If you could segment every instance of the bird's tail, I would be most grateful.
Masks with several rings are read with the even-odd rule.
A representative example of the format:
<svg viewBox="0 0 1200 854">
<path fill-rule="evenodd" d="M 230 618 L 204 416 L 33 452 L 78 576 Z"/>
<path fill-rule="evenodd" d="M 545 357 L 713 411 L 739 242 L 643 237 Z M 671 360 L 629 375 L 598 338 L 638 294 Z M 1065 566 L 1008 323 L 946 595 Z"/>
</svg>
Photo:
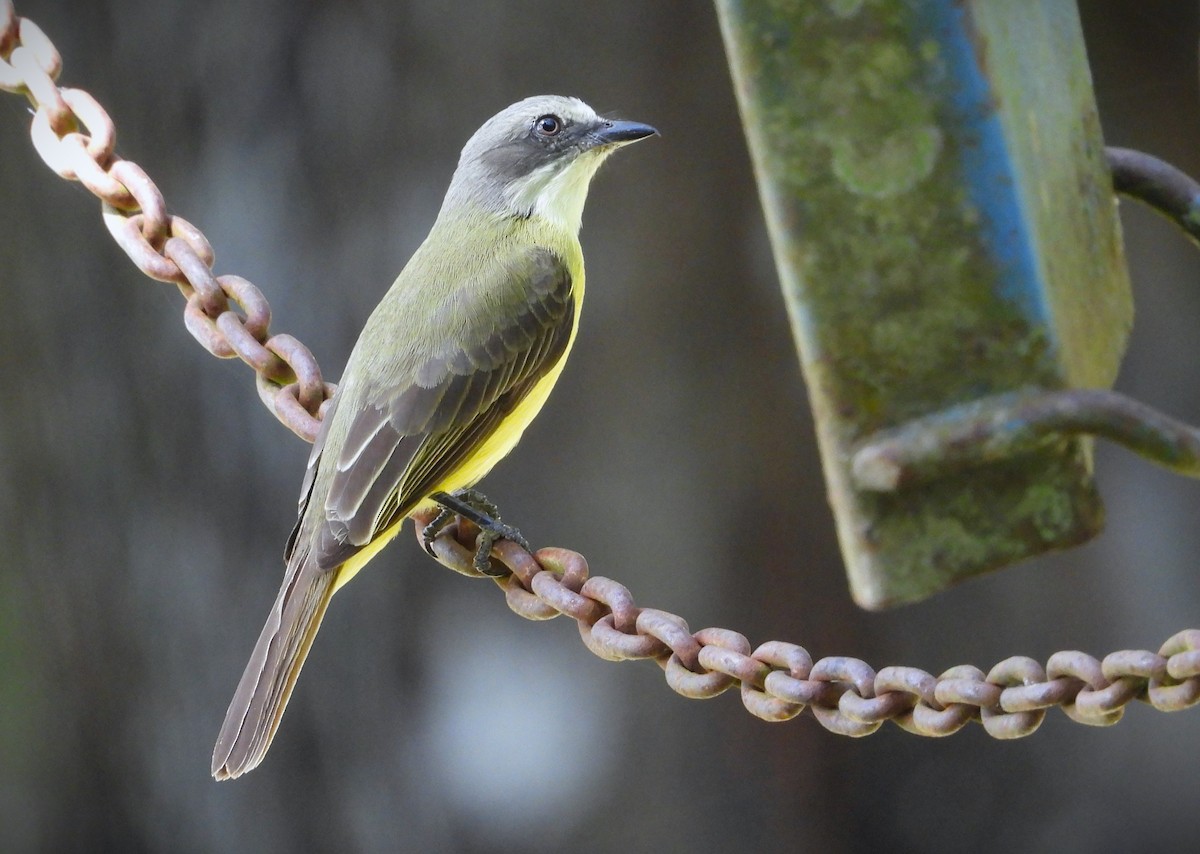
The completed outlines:
<svg viewBox="0 0 1200 854">
<path fill-rule="evenodd" d="M 262 760 L 271 743 L 295 683 L 335 588 L 338 570 L 322 570 L 304 555 L 298 554 L 289 564 L 284 582 L 231 702 L 215 746 L 212 762 L 212 775 L 219 780 L 235 778 L 256 767 Z"/>
</svg>

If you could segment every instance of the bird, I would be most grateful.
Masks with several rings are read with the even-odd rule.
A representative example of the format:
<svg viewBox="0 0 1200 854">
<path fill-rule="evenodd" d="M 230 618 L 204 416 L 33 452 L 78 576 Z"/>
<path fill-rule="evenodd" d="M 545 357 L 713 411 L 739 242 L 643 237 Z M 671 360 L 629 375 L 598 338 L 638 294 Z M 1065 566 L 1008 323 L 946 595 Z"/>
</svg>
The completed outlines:
<svg viewBox="0 0 1200 854">
<path fill-rule="evenodd" d="M 590 182 L 605 159 L 619 148 L 659 133 L 647 124 L 602 117 L 579 98 L 544 95 L 523 99 L 489 118 L 466 142 L 434 225 L 365 324 L 318 432 L 302 483 L 297 521 L 285 548 L 285 578 L 233 697 L 213 750 L 212 773 L 217 780 L 236 778 L 258 766 L 266 754 L 332 596 L 397 534 L 407 517 L 439 507 L 480 507 L 472 487 L 513 448 L 544 404 L 560 374 L 575 338 L 584 294 L 584 262 L 578 235 Z M 518 538 L 519 533 L 483 512 L 487 537 L 481 540 L 478 566 L 495 537 Z"/>
</svg>

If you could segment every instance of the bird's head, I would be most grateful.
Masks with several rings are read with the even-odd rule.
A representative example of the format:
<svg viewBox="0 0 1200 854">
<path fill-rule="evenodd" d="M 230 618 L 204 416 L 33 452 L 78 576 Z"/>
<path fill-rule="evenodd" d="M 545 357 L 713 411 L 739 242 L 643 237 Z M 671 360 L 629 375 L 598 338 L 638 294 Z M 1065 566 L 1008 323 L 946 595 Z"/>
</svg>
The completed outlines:
<svg viewBox="0 0 1200 854">
<path fill-rule="evenodd" d="M 502 215 L 541 217 L 574 233 L 578 231 L 590 181 L 603 160 L 617 148 L 658 133 L 653 127 L 640 123 L 603 118 L 578 98 L 557 96 L 535 96 L 513 104 L 487 121 L 471 138 L 463 149 L 447 200 L 468 199 Z"/>
</svg>

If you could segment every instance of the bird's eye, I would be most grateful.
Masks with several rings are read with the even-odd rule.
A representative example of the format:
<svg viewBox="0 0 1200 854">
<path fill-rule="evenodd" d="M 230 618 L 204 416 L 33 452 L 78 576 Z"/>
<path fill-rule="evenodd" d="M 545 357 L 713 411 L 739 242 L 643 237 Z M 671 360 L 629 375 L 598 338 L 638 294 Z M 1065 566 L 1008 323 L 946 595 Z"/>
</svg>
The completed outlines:
<svg viewBox="0 0 1200 854">
<path fill-rule="evenodd" d="M 534 126 L 538 134 L 545 137 L 552 137 L 557 135 L 562 129 L 562 122 L 560 118 L 554 115 L 547 114 L 540 117 L 535 121 Z"/>
</svg>

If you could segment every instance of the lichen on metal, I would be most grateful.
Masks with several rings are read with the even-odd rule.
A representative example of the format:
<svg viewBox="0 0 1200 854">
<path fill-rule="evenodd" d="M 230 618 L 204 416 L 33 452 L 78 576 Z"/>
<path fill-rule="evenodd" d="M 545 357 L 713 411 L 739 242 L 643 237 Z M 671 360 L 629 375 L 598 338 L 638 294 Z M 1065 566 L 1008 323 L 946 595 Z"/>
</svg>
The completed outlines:
<svg viewBox="0 0 1200 854">
<path fill-rule="evenodd" d="M 853 593 L 860 605 L 878 607 L 921 598 L 966 576 L 1088 539 L 1102 527 L 1103 510 L 1092 484 L 1089 440 L 1064 438 L 1017 457 L 887 494 L 856 489 L 849 464 L 855 445 L 875 432 L 983 396 L 1031 386 L 1050 389 L 1112 384 L 1132 318 L 1131 298 L 1078 18 L 1071 0 L 1015 0 L 1008 2 L 933 0 L 716 0 L 781 282 L 810 392 L 828 487 Z"/>
</svg>

